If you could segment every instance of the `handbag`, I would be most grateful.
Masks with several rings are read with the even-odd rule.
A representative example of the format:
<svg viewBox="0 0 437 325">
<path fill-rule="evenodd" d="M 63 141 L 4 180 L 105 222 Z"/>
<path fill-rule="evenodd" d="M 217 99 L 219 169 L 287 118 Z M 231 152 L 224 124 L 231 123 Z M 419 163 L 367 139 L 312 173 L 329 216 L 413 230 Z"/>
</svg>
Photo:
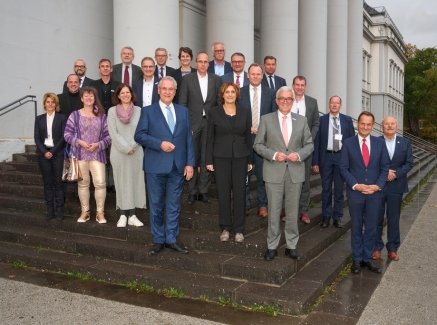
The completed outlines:
<svg viewBox="0 0 437 325">
<path fill-rule="evenodd" d="M 69 145 L 67 145 L 64 149 L 64 159 L 62 177 L 62 182 L 73 183 L 84 180 L 83 179 L 82 174 L 79 165 L 78 160 L 74 149 L 72 146 L 70 152 L 69 151 Z"/>
</svg>

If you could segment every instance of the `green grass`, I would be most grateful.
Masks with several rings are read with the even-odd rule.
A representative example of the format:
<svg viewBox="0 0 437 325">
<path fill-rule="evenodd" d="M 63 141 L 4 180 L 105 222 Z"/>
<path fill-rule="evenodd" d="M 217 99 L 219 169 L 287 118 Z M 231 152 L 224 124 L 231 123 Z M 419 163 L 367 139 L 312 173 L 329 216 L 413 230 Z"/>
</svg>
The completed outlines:
<svg viewBox="0 0 437 325">
<path fill-rule="evenodd" d="M 153 292 L 155 291 L 154 287 L 150 286 L 143 282 L 142 281 L 138 283 L 137 281 L 133 280 L 132 280 L 123 285 L 129 289 L 138 293 L 149 292 Z"/>
<path fill-rule="evenodd" d="M 314 201 L 310 201 L 309 206 L 309 208 L 315 208 L 316 207 L 316 203 Z"/>
<path fill-rule="evenodd" d="M 267 314 L 271 316 L 277 316 L 282 314 L 282 310 L 273 306 L 260 306 L 256 305 L 258 306 L 251 306 L 246 309 L 258 312 L 262 312 Z"/>
<path fill-rule="evenodd" d="M 67 276 L 72 277 L 78 278 L 84 280 L 92 280 L 93 278 L 88 274 L 82 274 L 84 273 L 69 271 L 71 272 L 67 272 Z"/>
<path fill-rule="evenodd" d="M 38 253 L 39 252 L 42 252 L 46 249 L 41 246 L 40 246 L 38 247 L 37 248 Z"/>
<path fill-rule="evenodd" d="M 24 262 L 20 260 L 13 262 L 14 269 L 15 268 L 17 269 L 22 268 L 26 268 L 27 266 L 28 265 Z"/>
</svg>

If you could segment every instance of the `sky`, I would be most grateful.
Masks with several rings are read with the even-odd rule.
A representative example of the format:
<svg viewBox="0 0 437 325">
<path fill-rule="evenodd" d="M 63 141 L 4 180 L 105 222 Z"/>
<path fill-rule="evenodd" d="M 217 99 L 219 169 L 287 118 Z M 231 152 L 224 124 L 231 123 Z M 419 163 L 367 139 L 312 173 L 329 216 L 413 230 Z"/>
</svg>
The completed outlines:
<svg viewBox="0 0 437 325">
<path fill-rule="evenodd" d="M 437 0 L 365 0 L 368 5 L 372 7 L 385 7 L 388 13 L 401 33 L 405 43 L 410 43 L 416 45 L 418 49 L 429 47 L 437 47 Z"/>
</svg>

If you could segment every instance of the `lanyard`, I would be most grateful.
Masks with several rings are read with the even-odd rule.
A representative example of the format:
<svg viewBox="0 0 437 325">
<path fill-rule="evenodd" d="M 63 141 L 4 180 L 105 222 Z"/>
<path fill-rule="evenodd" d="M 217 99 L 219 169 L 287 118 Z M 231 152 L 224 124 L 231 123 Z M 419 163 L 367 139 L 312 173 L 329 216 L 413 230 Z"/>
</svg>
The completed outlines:
<svg viewBox="0 0 437 325">
<path fill-rule="evenodd" d="M 332 127 L 338 131 L 338 133 L 341 133 L 341 128 L 340 123 L 337 124 L 339 125 L 335 125 L 335 123 L 331 120 L 334 118 L 330 118 L 331 125 L 334 126 Z M 340 122 L 339 117 L 337 117 L 339 123 L 339 120 Z"/>
</svg>

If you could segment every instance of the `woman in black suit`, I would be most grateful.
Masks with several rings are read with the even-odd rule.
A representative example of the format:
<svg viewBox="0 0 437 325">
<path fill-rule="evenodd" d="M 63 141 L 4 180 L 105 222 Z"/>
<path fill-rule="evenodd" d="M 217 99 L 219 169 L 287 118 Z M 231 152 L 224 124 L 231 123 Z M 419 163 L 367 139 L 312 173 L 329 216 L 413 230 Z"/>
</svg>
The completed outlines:
<svg viewBox="0 0 437 325">
<path fill-rule="evenodd" d="M 63 221 L 63 215 L 64 193 L 62 181 L 63 157 L 63 151 L 65 143 L 64 138 L 64 130 L 68 116 L 58 113 L 60 110 L 58 97 L 53 93 L 46 93 L 43 97 L 43 106 L 46 113 L 36 117 L 34 131 L 34 138 L 37 148 L 38 162 L 42 175 L 44 186 L 44 192 L 47 208 L 47 214 L 46 219 L 49 220 L 55 218 L 54 209 L 54 201 L 56 200 L 57 213 L 56 218 Z"/>
<path fill-rule="evenodd" d="M 179 49 L 179 53 L 178 58 L 179 58 L 181 63 L 181 67 L 177 69 L 173 72 L 171 76 L 176 80 L 177 84 L 177 89 L 175 97 L 173 101 L 174 102 L 178 104 L 179 96 L 179 91 L 182 80 L 183 77 L 187 74 L 197 71 L 196 69 L 191 67 L 190 65 L 193 58 L 193 54 L 192 50 L 188 47 L 182 47 Z"/>
<path fill-rule="evenodd" d="M 236 105 L 236 101 L 240 98 L 240 89 L 233 82 L 227 82 L 222 85 L 219 94 L 220 99 L 223 104 L 215 107 L 209 111 L 208 120 L 206 167 L 209 171 L 214 171 L 218 194 L 219 206 L 219 222 L 222 233 L 220 237 L 220 241 L 228 241 L 230 231 L 234 230 L 235 236 L 235 241 L 240 243 L 244 241 L 244 232 L 246 220 L 245 209 L 245 192 L 247 171 L 252 168 L 251 164 L 252 148 L 251 131 L 252 119 L 250 111 L 243 107 Z M 231 219 L 231 189 L 233 193 L 233 216 Z"/>
</svg>

